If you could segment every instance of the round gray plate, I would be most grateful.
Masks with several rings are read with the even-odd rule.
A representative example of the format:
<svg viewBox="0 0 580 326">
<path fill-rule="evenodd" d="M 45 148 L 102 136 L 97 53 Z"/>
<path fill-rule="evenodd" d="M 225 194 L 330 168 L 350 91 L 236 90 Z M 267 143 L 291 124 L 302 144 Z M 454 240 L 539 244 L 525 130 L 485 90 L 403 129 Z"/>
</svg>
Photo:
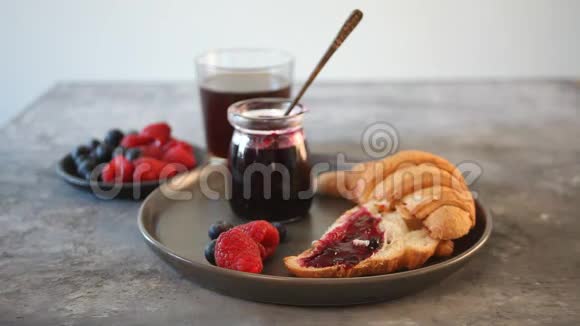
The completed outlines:
<svg viewBox="0 0 580 326">
<path fill-rule="evenodd" d="M 210 265 L 204 258 L 204 246 L 209 241 L 207 230 L 214 221 L 225 220 L 237 224 L 248 222 L 234 216 L 227 201 L 223 197 L 225 185 L 222 177 L 217 173 L 206 173 L 220 168 L 215 166 L 207 166 L 183 176 L 179 176 L 152 192 L 142 204 L 138 218 L 139 229 L 149 246 L 172 267 L 201 286 L 232 296 L 254 301 L 293 305 L 351 305 L 393 299 L 425 288 L 442 280 L 461 267 L 480 250 L 489 238 L 492 227 L 491 215 L 477 202 L 477 216 L 476 227 L 466 236 L 456 241 L 454 255 L 444 260 L 431 259 L 423 268 L 384 275 L 339 279 L 296 278 L 287 273 L 282 261 L 283 257 L 297 254 L 308 248 L 313 240 L 317 239 L 340 214 L 354 205 L 346 200 L 319 196 L 314 199 L 309 218 L 287 225 L 288 231 L 287 241 L 280 244 L 274 256 L 265 262 L 263 274 L 256 274 L 234 271 Z M 200 190 L 206 186 L 220 194 L 223 199 L 208 199 Z"/>
</svg>

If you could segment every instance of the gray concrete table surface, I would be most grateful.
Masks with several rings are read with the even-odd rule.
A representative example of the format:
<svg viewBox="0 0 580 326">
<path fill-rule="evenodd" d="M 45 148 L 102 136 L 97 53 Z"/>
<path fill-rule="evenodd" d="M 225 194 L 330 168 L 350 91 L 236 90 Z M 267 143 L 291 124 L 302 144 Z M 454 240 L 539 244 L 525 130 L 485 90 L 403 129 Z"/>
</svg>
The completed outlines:
<svg viewBox="0 0 580 326">
<path fill-rule="evenodd" d="M 203 127 L 194 83 L 60 83 L 48 91 L 0 131 L 0 325 L 144 325 L 291 325 L 314 324 L 322 325 L 507 324 L 580 324 L 580 84 L 570 81 L 522 81 L 514 82 L 418 83 L 316 83 L 303 101 L 311 110 L 306 120 L 306 128 L 312 151 L 340 150 L 354 157 L 363 154 L 359 141 L 364 128 L 376 121 L 387 121 L 397 129 L 400 149 L 416 148 L 436 152 L 457 163 L 466 162 L 482 170 L 473 187 L 495 215 L 495 230 L 487 247 L 464 268 L 441 283 L 419 293 L 390 302 L 349 307 L 325 308 L 293 307 L 255 303 L 216 294 L 182 278 L 149 250 L 137 230 L 136 216 L 140 203 L 126 200 L 101 201 L 64 183 L 54 173 L 56 161 L 74 146 L 95 136 L 102 137 L 110 127 L 139 128 L 152 121 L 167 120 L 174 128 L 174 134 L 203 146 Z"/>
</svg>

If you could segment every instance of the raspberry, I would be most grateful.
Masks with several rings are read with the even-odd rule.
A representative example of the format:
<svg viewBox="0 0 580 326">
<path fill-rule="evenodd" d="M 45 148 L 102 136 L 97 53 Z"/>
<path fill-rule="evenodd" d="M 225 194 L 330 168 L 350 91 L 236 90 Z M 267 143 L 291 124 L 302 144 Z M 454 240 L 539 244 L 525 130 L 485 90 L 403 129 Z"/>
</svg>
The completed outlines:
<svg viewBox="0 0 580 326">
<path fill-rule="evenodd" d="M 128 134 L 123 138 L 120 145 L 126 148 L 131 148 L 143 145 L 145 145 L 149 144 L 155 140 L 151 137 L 146 135 L 134 134 Z"/>
<path fill-rule="evenodd" d="M 115 169 L 112 163 L 113 162 L 109 162 L 103 169 L 101 173 L 101 177 L 103 181 L 107 182 L 111 182 L 111 183 L 115 181 Z"/>
<path fill-rule="evenodd" d="M 163 161 L 170 163 L 176 163 L 181 164 L 190 169 L 196 166 L 196 161 L 195 157 L 192 152 L 189 151 L 180 146 L 175 146 L 168 149 L 163 155 Z"/>
<path fill-rule="evenodd" d="M 241 230 L 245 233 L 249 235 L 252 239 L 264 247 L 265 251 L 262 256 L 265 259 L 271 256 L 275 251 L 279 243 L 279 233 L 277 229 L 273 225 L 268 222 L 264 220 L 257 220 L 259 221 L 254 221 L 235 227 Z"/>
<path fill-rule="evenodd" d="M 186 171 L 183 167 L 178 165 L 174 163 L 166 163 L 160 174 L 159 178 L 161 179 L 165 179 L 170 178 L 178 174 L 178 173 Z"/>
<path fill-rule="evenodd" d="M 175 146 L 184 148 L 185 149 L 192 153 L 193 153 L 193 146 L 188 143 L 187 142 L 172 138 L 168 141 L 168 142 L 163 145 L 162 149 L 164 152 Z"/>
<path fill-rule="evenodd" d="M 133 180 L 137 181 L 158 180 L 166 164 L 163 162 L 153 158 L 141 157 L 134 161 L 135 165 L 133 176 Z"/>
<path fill-rule="evenodd" d="M 170 139 L 171 131 L 171 127 L 167 123 L 163 122 L 158 123 L 150 124 L 143 129 L 141 133 L 143 135 L 149 136 L 157 140 L 162 144 L 165 144 Z"/>
<path fill-rule="evenodd" d="M 134 171 L 134 167 L 132 163 L 123 156 L 117 156 L 110 161 L 103 169 L 101 176 L 104 182 L 130 182 L 132 179 Z"/>
<path fill-rule="evenodd" d="M 222 233 L 218 237 L 215 247 L 215 251 L 214 255 L 217 266 L 230 269 L 253 273 L 260 273 L 263 268 L 260 252 L 258 245 L 256 242 L 240 229 L 234 228 L 230 230 Z"/>
<path fill-rule="evenodd" d="M 140 146 L 138 147 L 141 152 L 141 157 L 149 157 L 157 159 L 161 159 L 163 155 L 161 148 L 154 143 L 144 146 Z"/>
</svg>

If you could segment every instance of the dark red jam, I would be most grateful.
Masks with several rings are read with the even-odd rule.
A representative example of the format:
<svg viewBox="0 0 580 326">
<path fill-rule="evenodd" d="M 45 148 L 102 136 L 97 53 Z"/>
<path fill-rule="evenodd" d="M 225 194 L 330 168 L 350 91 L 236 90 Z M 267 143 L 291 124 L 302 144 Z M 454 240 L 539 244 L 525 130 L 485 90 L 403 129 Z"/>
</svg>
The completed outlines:
<svg viewBox="0 0 580 326">
<path fill-rule="evenodd" d="M 350 216 L 345 223 L 329 232 L 321 239 L 311 255 L 302 259 L 303 266 L 319 268 L 337 265 L 343 265 L 347 267 L 351 267 L 366 259 L 376 252 L 383 244 L 384 232 L 379 229 L 380 218 L 374 216 L 363 207 Z"/>
<path fill-rule="evenodd" d="M 232 175 L 232 196 L 229 202 L 232 209 L 238 216 L 250 219 L 263 219 L 271 221 L 289 220 L 306 216 L 312 203 L 311 186 L 311 166 L 308 161 L 306 145 L 302 131 L 300 130 L 295 132 L 281 135 L 274 134 L 262 136 L 246 136 L 236 132 L 232 140 L 230 154 L 229 165 Z"/>
</svg>

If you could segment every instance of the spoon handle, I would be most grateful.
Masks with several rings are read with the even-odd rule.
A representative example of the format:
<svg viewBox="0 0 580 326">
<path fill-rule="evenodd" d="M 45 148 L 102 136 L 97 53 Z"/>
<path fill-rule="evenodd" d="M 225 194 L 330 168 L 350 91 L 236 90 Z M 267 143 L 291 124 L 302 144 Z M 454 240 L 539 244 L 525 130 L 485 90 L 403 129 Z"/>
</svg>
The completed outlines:
<svg viewBox="0 0 580 326">
<path fill-rule="evenodd" d="M 321 59 L 320 60 L 299 92 L 286 111 L 284 115 L 288 115 L 299 101 L 305 92 L 317 76 L 318 74 L 329 60 L 335 52 L 363 18 L 363 14 L 359 9 L 355 9 L 344 23 L 337 35 L 332 42 Z"/>
</svg>

